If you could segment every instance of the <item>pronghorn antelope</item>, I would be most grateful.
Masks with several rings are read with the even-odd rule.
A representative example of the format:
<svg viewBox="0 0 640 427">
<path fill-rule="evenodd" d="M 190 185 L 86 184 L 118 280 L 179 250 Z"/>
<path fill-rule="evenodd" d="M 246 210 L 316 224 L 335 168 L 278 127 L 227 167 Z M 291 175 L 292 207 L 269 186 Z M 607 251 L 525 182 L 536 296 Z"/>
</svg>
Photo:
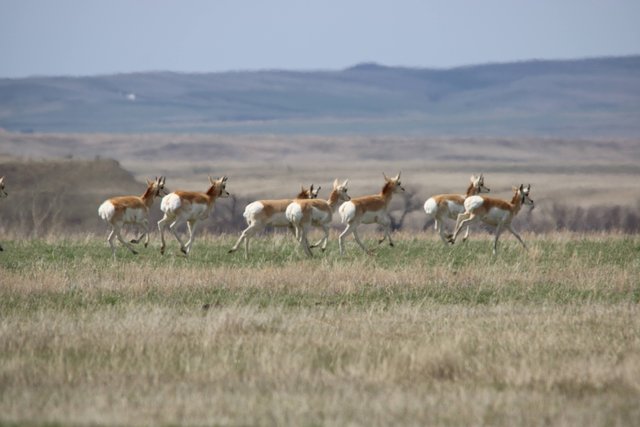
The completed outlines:
<svg viewBox="0 0 640 427">
<path fill-rule="evenodd" d="M 160 253 L 164 254 L 166 245 L 164 237 L 164 229 L 170 222 L 169 229 L 180 244 L 180 249 L 186 256 L 190 252 L 194 239 L 194 234 L 198 220 L 204 220 L 208 217 L 216 199 L 229 197 L 229 193 L 225 189 L 227 178 L 228 177 L 224 176 L 215 181 L 209 176 L 210 186 L 206 192 L 178 191 L 169 194 L 162 198 L 161 209 L 164 213 L 164 217 L 158 222 L 158 227 L 160 232 L 161 244 Z M 177 228 L 182 222 L 186 222 L 188 227 L 189 235 L 189 240 L 184 245 L 177 232 Z"/>
<path fill-rule="evenodd" d="M 335 179 L 333 184 L 333 188 L 327 200 L 294 200 L 286 209 L 286 217 L 294 227 L 296 236 L 307 255 L 311 257 L 312 255 L 307 238 L 307 230 L 310 224 L 322 228 L 324 232 L 323 238 L 311 247 L 321 246 L 322 252 L 326 249 L 329 233 L 329 225 L 331 222 L 333 213 L 337 208 L 339 202 L 351 200 L 347 193 L 348 179 L 341 184 Z"/>
<path fill-rule="evenodd" d="M 3 175 L 1 178 L 0 176 L 0 199 L 8 196 L 8 194 L 5 190 L 4 177 Z M 3 249 L 1 245 L 0 246 L 0 251 L 3 251 Z"/>
<path fill-rule="evenodd" d="M 339 211 L 342 222 L 347 224 L 346 229 L 340 234 L 339 239 L 340 254 L 342 255 L 344 251 L 344 239 L 349 233 L 353 233 L 355 239 L 359 246 L 366 252 L 368 252 L 358 235 L 357 227 L 360 223 L 365 224 L 378 223 L 384 227 L 384 236 L 378 243 L 382 243 L 387 237 L 391 246 L 393 246 L 393 242 L 390 235 L 390 230 L 391 220 L 387 211 L 389 204 L 394 193 L 405 191 L 400 182 L 400 172 L 395 178 L 389 178 L 383 173 L 385 183 L 379 195 L 371 195 L 354 198 L 340 206 Z"/>
<path fill-rule="evenodd" d="M 497 244 L 500 234 L 505 228 L 513 234 L 526 249 L 527 247 L 525 243 L 513 228 L 511 222 L 520 210 L 523 204 L 534 207 L 534 201 L 529 197 L 530 193 L 530 184 L 526 187 L 520 184 L 520 187 L 513 187 L 514 195 L 510 203 L 505 200 L 474 195 L 464 200 L 465 212 L 458 216 L 454 233 L 451 239 L 451 243 L 454 243 L 459 232 L 463 226 L 468 225 L 479 220 L 491 226 L 495 227 L 495 237 L 493 251 L 494 256 L 497 252 Z"/>
<path fill-rule="evenodd" d="M 229 253 L 236 251 L 240 244 L 244 241 L 245 255 L 245 259 L 248 258 L 249 244 L 249 239 L 267 226 L 282 227 L 292 227 L 285 215 L 286 208 L 294 199 L 283 199 L 281 200 L 258 200 L 246 205 L 243 215 L 245 217 L 248 227 L 244 230 L 236 243 L 228 252 Z M 309 189 L 302 188 L 296 199 L 313 199 L 317 198 L 320 186 L 316 190 L 312 184 Z"/>
<path fill-rule="evenodd" d="M 487 193 L 491 190 L 484 185 L 484 178 L 482 174 L 478 177 L 472 175 L 470 178 L 470 184 L 465 195 L 455 194 L 444 194 L 432 196 L 425 202 L 424 207 L 425 212 L 429 220 L 434 219 L 435 221 L 434 226 L 439 232 L 440 237 L 444 243 L 449 243 L 449 239 L 453 235 L 449 234 L 445 235 L 444 220 L 446 218 L 456 220 L 459 214 L 465 212 L 464 204 L 464 200 L 468 197 L 482 193 Z M 469 235 L 469 227 L 467 227 L 463 240 L 465 242 Z"/>
<path fill-rule="evenodd" d="M 107 239 L 110 245 L 114 259 L 116 250 L 114 242 L 115 237 L 134 254 L 138 254 L 128 241 L 126 243 L 121 234 L 121 229 L 124 224 L 136 224 L 142 226 L 143 230 L 143 234 L 138 238 L 131 241 L 131 243 L 139 243 L 144 236 L 145 239 L 144 246 L 147 247 L 149 240 L 148 218 L 149 210 L 155 198 L 164 195 L 165 177 L 161 176 L 153 181 L 147 180 L 147 188 L 142 196 L 124 196 L 112 198 L 107 200 L 101 204 L 98 210 L 99 216 L 111 226 L 111 231 Z"/>
</svg>

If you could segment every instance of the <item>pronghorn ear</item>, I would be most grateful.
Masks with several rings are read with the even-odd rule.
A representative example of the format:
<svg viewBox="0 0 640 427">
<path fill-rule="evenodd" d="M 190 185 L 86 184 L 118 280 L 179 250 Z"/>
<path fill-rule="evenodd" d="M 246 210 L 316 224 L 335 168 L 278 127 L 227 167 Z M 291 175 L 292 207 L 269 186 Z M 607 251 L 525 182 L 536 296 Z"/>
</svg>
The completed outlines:
<svg viewBox="0 0 640 427">
<path fill-rule="evenodd" d="M 210 184 L 214 184 L 215 182 L 211 176 L 209 174 L 208 176 L 210 183 Z"/>
<path fill-rule="evenodd" d="M 387 182 L 391 180 L 387 177 L 386 173 L 383 172 L 383 176 L 386 182 L 387 180 Z"/>
<path fill-rule="evenodd" d="M 519 188 L 519 192 L 520 190 L 522 193 L 524 186 L 524 184 L 521 184 Z"/>
<path fill-rule="evenodd" d="M 155 182 L 148 179 L 146 179 L 146 182 L 148 186 L 149 186 Z"/>
<path fill-rule="evenodd" d="M 512 191 L 517 192 L 518 191 L 518 187 L 512 186 Z"/>
<path fill-rule="evenodd" d="M 226 183 L 226 182 L 228 178 L 226 175 L 224 177 L 223 175 L 220 179 L 222 183 Z"/>
<path fill-rule="evenodd" d="M 335 177 L 333 184 L 333 189 L 336 189 L 339 185 L 338 179 L 336 178 Z"/>
<path fill-rule="evenodd" d="M 350 179 L 346 179 L 343 183 L 342 186 L 346 188 L 348 184 L 349 180 Z"/>
<path fill-rule="evenodd" d="M 400 170 L 399 172 L 395 178 L 395 179 L 393 180 L 398 181 L 400 180 L 401 172 Z"/>
</svg>

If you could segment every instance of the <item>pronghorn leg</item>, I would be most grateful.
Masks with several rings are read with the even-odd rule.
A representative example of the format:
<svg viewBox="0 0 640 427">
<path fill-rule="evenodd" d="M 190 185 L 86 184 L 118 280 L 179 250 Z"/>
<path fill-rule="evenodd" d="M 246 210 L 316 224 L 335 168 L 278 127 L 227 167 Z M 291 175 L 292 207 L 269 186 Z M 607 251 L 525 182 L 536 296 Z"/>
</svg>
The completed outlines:
<svg viewBox="0 0 640 427">
<path fill-rule="evenodd" d="M 503 230 L 503 226 L 502 224 L 498 224 L 498 226 L 496 227 L 494 243 L 493 250 L 493 254 L 494 256 L 497 255 L 497 245 L 500 235 L 501 234 Z"/>
<path fill-rule="evenodd" d="M 449 243 L 455 243 L 458 236 L 458 234 L 464 225 L 463 225 L 471 220 L 471 213 L 467 212 L 458 215 L 458 219 L 456 221 L 456 225 L 453 229 L 453 234 L 449 239 Z"/>
<path fill-rule="evenodd" d="M 233 246 L 229 249 L 228 253 L 230 253 L 235 252 L 241 243 L 247 239 L 247 235 L 250 230 L 254 227 L 254 224 L 250 224 L 247 228 L 243 230 L 239 238 Z"/>
<path fill-rule="evenodd" d="M 313 248 L 317 247 L 321 245 L 321 250 L 325 252 L 328 241 L 329 233 L 329 229 L 328 225 L 324 224 L 323 223 L 322 227 L 324 234 L 324 235 L 319 241 L 309 247 Z"/>
<path fill-rule="evenodd" d="M 325 251 L 328 243 L 329 233 L 329 226 L 326 224 L 325 223 L 322 227 L 324 232 L 323 242 L 321 246 L 321 250 L 324 251 Z"/>
<path fill-rule="evenodd" d="M 255 235 L 261 228 L 257 223 L 252 223 L 242 232 L 240 237 L 234 245 L 228 252 L 229 253 L 235 252 L 242 242 L 244 242 L 245 254 L 245 259 L 249 258 L 248 257 L 249 245 L 249 239 Z"/>
<path fill-rule="evenodd" d="M 115 250 L 116 251 L 115 245 L 113 241 L 116 236 L 115 232 L 115 228 L 112 227 L 112 229 L 108 236 L 107 240 L 110 246 L 114 260 L 115 260 L 116 256 Z"/>
<path fill-rule="evenodd" d="M 465 235 L 463 237 L 463 242 L 465 242 L 469 236 L 469 232 L 470 228 L 467 224 Z"/>
<path fill-rule="evenodd" d="M 186 249 L 184 244 L 180 238 L 177 232 L 177 227 L 180 223 L 180 218 L 177 218 L 174 222 L 169 225 L 169 229 L 179 243 L 180 245 L 180 250 L 184 253 L 186 254 Z"/>
<path fill-rule="evenodd" d="M 4 250 L 2 246 L 0 244 L 0 251 L 3 251 Z"/>
<path fill-rule="evenodd" d="M 441 239 L 445 244 L 449 243 L 449 239 L 453 236 L 450 234 L 445 234 L 444 221 L 440 221 L 436 220 L 436 224 L 438 225 L 437 229 L 439 233 L 439 235 Z"/>
<path fill-rule="evenodd" d="M 161 254 L 164 254 L 166 243 L 164 237 L 164 230 L 166 226 L 169 221 L 169 217 L 165 214 L 163 218 L 157 223 L 160 234 L 161 242 L 161 246 L 160 250 Z"/>
<path fill-rule="evenodd" d="M 139 224 L 143 227 L 143 233 L 136 239 L 132 239 L 130 242 L 134 244 L 138 244 L 142 239 L 144 237 L 145 239 L 144 246 L 147 247 L 149 242 L 149 231 L 148 222 L 145 218 L 145 220 Z"/>
<path fill-rule="evenodd" d="M 125 246 L 134 254 L 138 254 L 130 243 L 125 240 L 122 236 L 120 232 L 120 226 L 116 225 L 113 226 L 113 232 L 114 230 L 116 236 L 121 243 Z"/>
<path fill-rule="evenodd" d="M 306 227 L 300 227 L 299 236 L 300 234 L 300 243 L 305 253 L 308 257 L 313 257 L 313 255 L 310 249 L 308 240 L 307 235 L 307 231 Z"/>
<path fill-rule="evenodd" d="M 339 236 L 339 245 L 340 255 L 342 256 L 344 252 L 344 239 L 349 233 L 353 233 L 355 226 L 353 223 L 349 223 L 345 229 Z"/>
<path fill-rule="evenodd" d="M 187 220 L 187 225 L 189 233 L 189 239 L 185 245 L 185 250 L 181 249 L 184 254 L 188 255 L 191 249 L 192 245 L 194 241 L 194 236 L 197 224 L 197 220 L 189 220 L 188 222 Z"/>
<path fill-rule="evenodd" d="M 378 223 L 384 227 L 384 237 L 377 242 L 380 244 L 386 239 L 388 239 L 389 243 L 393 248 L 394 244 L 391 238 L 390 232 L 391 226 L 391 221 L 389 217 L 388 216 L 384 216 L 380 218 Z"/>
<path fill-rule="evenodd" d="M 475 216 L 473 214 L 465 212 L 466 213 L 460 214 L 459 213 L 456 223 L 455 231 L 449 241 L 453 244 L 455 241 L 461 229 L 466 225 L 467 226 L 475 220 Z"/>
<path fill-rule="evenodd" d="M 527 246 L 520 236 L 513 228 L 511 224 L 510 224 L 506 226 L 509 231 L 514 235 L 523 246 L 526 249 L 524 250 L 528 250 L 528 248 Z"/>
<path fill-rule="evenodd" d="M 353 233 L 354 237 L 355 240 L 362 249 L 364 251 L 369 254 L 373 251 L 367 249 L 360 239 L 356 228 L 354 227 Z"/>
</svg>

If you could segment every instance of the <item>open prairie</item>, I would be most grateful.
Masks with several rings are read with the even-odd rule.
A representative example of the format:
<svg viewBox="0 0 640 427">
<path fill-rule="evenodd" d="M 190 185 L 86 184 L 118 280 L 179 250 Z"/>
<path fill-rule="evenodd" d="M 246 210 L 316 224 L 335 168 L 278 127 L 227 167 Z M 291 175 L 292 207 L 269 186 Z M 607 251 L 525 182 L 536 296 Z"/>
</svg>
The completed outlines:
<svg viewBox="0 0 640 427">
<path fill-rule="evenodd" d="M 240 253 L 226 254 L 236 235 L 210 236 L 197 241 L 190 259 L 179 255 L 176 241 L 170 241 L 168 255 L 159 255 L 157 237 L 136 257 L 119 248 L 117 261 L 112 260 L 106 243 L 93 235 L 5 241 L 0 258 L 0 421 L 14 423 L 153 425 L 160 424 L 207 425 L 636 425 L 640 415 L 640 238 L 618 234 L 523 234 L 530 248 L 526 253 L 513 238 L 503 238 L 497 258 L 491 255 L 489 239 L 481 233 L 462 245 L 444 246 L 434 235 L 397 234 L 395 249 L 383 245 L 367 256 L 350 240 L 345 258 L 338 256 L 334 234 L 327 251 L 307 260 L 287 234 L 280 233 L 257 239 L 247 262 Z"/>
<path fill-rule="evenodd" d="M 18 163 L 13 169 L 35 170 L 34 162 L 106 159 L 114 159 L 139 181 L 159 175 L 167 176 L 167 188 L 204 190 L 208 182 L 207 175 L 229 175 L 228 188 L 234 199 L 220 202 L 215 218 L 227 217 L 210 231 L 236 231 L 243 226 L 242 210 L 247 202 L 258 199 L 287 198 L 296 195 L 301 185 L 315 184 L 323 187 L 319 197 L 327 197 L 334 178 L 350 179 L 349 192 L 352 196 L 378 193 L 383 183 L 382 172 L 392 175 L 402 170 L 402 181 L 407 191 L 406 197 L 396 197 L 391 206 L 392 214 L 397 220 L 404 213 L 403 229 L 420 230 L 426 225 L 422 205 L 429 196 L 442 193 L 464 193 L 471 174 L 483 173 L 493 196 L 511 199 L 511 186 L 530 183 L 536 207 L 533 215 L 522 215 L 516 220 L 519 228 L 544 232 L 566 229 L 577 231 L 622 230 L 633 232 L 640 230 L 640 179 L 640 143 L 635 139 L 568 140 L 549 138 L 462 138 L 440 137 L 251 135 L 169 134 L 23 134 L 0 131 L 0 152 L 31 162 L 21 168 Z M 86 206 L 97 206 L 104 198 L 132 192 L 131 182 L 117 181 L 121 188 L 116 187 L 111 175 L 123 175 L 108 165 L 83 165 L 84 170 L 103 171 L 101 175 L 88 176 L 78 173 L 69 177 L 73 164 L 64 167 L 68 180 L 56 185 L 57 176 L 42 176 L 40 186 L 51 186 L 50 194 L 84 193 Z M 102 229 L 97 217 L 90 213 L 91 223 L 74 218 L 70 232 L 96 232 Z M 29 195 L 33 188 L 8 179 L 9 188 L 13 188 L 14 201 L 23 191 Z"/>
<path fill-rule="evenodd" d="M 640 239 L 637 232 L 640 228 L 640 145 L 637 140 L 589 140 L 340 136 L 112 134 L 22 134 L 0 131 L 0 175 L 7 175 L 8 197 L 0 205 L 0 336 L 0 422 L 42 424 L 205 425 L 636 425 L 640 415 Z M 354 196 L 379 192 L 383 175 L 400 172 L 408 195 L 393 200 L 390 210 L 400 230 L 394 234 L 397 247 L 379 246 L 371 256 L 363 254 L 350 237 L 345 258 L 338 257 L 335 228 L 327 251 L 307 260 L 287 232 L 266 233 L 253 240 L 251 257 L 227 253 L 243 226 L 242 209 L 248 200 L 294 196 L 301 185 L 320 184 L 325 197 L 334 178 L 350 179 L 349 193 Z M 177 243 L 168 235 L 168 255 L 160 256 L 157 232 L 152 233 L 150 246 L 135 257 L 120 247 L 113 261 L 96 209 L 106 197 L 143 192 L 143 179 L 166 174 L 169 189 L 205 189 L 209 176 L 228 175 L 232 198 L 219 201 L 188 259 L 180 255 Z M 493 196 L 510 198 L 512 185 L 531 183 L 535 210 L 524 209 L 515 222 L 530 248 L 525 252 L 511 236 L 502 236 L 497 257 L 491 255 L 491 238 L 478 226 L 467 243 L 445 247 L 425 221 L 422 205 L 431 194 L 465 191 L 470 174 L 482 172 Z M 376 227 L 363 226 L 366 245 L 375 246 Z M 152 207 L 152 220 L 158 220 L 158 202 Z"/>
</svg>

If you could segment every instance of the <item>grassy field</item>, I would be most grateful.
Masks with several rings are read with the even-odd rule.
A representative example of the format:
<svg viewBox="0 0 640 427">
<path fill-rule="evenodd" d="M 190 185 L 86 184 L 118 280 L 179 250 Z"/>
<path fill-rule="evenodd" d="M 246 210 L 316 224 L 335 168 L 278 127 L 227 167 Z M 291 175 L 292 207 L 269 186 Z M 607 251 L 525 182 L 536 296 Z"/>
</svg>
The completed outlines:
<svg viewBox="0 0 640 427">
<path fill-rule="evenodd" d="M 638 425 L 640 410 L 640 236 L 548 234 L 523 236 L 531 248 L 526 253 L 512 237 L 501 240 L 498 257 L 492 257 L 489 236 L 478 233 L 467 243 L 448 248 L 430 234 L 396 236 L 396 248 L 381 247 L 368 257 L 350 240 L 345 258 L 339 258 L 334 235 L 327 252 L 307 260 L 284 233 L 256 239 L 251 258 L 226 253 L 237 236 L 210 236 L 197 240 L 189 259 L 179 255 L 176 241 L 170 241 L 169 255 L 160 256 L 155 235 L 149 248 L 136 257 L 120 249 L 114 262 L 105 241 L 96 236 L 3 241 L 5 252 L 0 253 L 0 423 L 250 425 Z"/>
</svg>

